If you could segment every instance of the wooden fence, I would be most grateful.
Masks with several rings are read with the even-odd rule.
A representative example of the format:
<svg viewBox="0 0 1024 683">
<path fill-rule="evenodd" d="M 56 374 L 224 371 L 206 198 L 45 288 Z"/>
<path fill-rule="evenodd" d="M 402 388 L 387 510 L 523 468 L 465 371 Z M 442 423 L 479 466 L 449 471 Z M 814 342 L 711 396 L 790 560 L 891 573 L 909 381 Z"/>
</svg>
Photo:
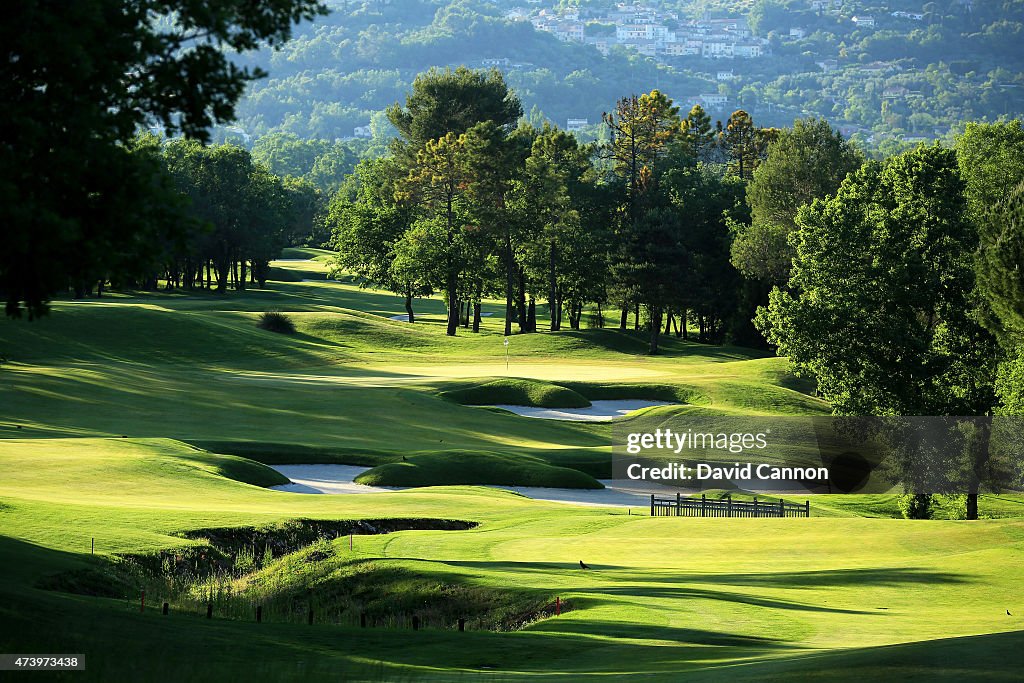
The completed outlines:
<svg viewBox="0 0 1024 683">
<path fill-rule="evenodd" d="M 677 493 L 675 498 L 661 498 L 651 495 L 650 512 L 651 516 L 727 517 L 810 517 L 809 499 L 803 504 L 786 502 L 780 499 L 776 502 L 758 501 L 756 497 L 751 501 L 733 501 L 729 495 L 724 499 L 709 499 L 703 494 L 700 499 L 683 496 Z"/>
</svg>

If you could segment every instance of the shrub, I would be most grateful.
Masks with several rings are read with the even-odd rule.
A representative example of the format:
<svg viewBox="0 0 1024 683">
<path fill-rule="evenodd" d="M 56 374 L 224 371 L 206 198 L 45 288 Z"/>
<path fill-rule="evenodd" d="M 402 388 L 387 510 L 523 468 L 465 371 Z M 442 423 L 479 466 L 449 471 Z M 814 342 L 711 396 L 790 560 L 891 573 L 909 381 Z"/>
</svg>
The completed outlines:
<svg viewBox="0 0 1024 683">
<path fill-rule="evenodd" d="M 966 506 L 967 498 L 965 494 L 948 494 L 937 496 L 937 507 L 943 511 L 945 517 L 951 520 L 967 520 L 967 514 Z"/>
<path fill-rule="evenodd" d="M 268 311 L 260 315 L 257 325 L 260 328 L 268 331 L 286 334 L 293 334 L 297 331 L 292 320 L 286 315 L 277 311 Z"/>
<path fill-rule="evenodd" d="M 903 494 L 898 500 L 898 507 L 904 518 L 909 519 L 928 519 L 932 518 L 933 497 L 929 494 Z"/>
</svg>

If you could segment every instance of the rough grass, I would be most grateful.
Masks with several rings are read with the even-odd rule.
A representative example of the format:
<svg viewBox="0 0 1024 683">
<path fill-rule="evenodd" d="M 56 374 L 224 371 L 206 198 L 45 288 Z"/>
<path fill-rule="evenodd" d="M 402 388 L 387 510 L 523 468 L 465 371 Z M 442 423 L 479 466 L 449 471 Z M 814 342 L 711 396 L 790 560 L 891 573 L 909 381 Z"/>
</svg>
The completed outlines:
<svg viewBox="0 0 1024 683">
<path fill-rule="evenodd" d="M 449 485 L 497 485 L 592 489 L 603 488 L 602 484 L 589 475 L 577 470 L 566 467 L 552 466 L 540 458 L 523 455 L 514 456 L 496 453 L 455 451 L 442 453 L 428 453 L 408 456 L 402 461 L 377 466 L 359 475 L 355 481 L 362 484 L 377 486 L 426 486 Z"/>
<path fill-rule="evenodd" d="M 583 408 L 591 405 L 589 400 L 572 389 L 552 383 L 526 379 L 500 379 L 462 388 L 449 390 L 441 393 L 443 397 L 464 405 L 497 405 L 501 404 L 555 408 Z"/>
</svg>

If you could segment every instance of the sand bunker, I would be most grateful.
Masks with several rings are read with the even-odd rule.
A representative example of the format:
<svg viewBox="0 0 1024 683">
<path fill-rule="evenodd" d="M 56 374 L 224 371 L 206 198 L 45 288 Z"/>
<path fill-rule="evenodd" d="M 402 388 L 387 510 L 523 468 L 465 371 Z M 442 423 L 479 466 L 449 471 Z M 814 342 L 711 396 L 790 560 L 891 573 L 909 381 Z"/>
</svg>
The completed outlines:
<svg viewBox="0 0 1024 683">
<path fill-rule="evenodd" d="M 632 412 L 653 406 L 678 405 L 668 402 L 641 400 L 601 400 L 592 402 L 591 407 L 556 409 L 510 405 L 500 405 L 494 406 L 525 417 L 560 420 L 596 422 L 607 421 L 624 416 Z"/>
<path fill-rule="evenodd" d="M 533 499 L 554 502 L 589 506 L 648 507 L 652 491 L 664 495 L 675 495 L 675 489 L 655 485 L 645 482 L 602 480 L 606 489 L 572 489 L 532 487 L 493 486 L 489 487 L 512 491 Z M 320 494 L 338 494 L 379 493 L 403 489 L 399 487 L 375 487 L 355 483 L 354 478 L 369 468 L 352 466 L 323 464 L 319 465 L 279 465 L 271 467 L 290 479 L 292 483 L 271 487 L 276 490 L 299 493 Z"/>
</svg>

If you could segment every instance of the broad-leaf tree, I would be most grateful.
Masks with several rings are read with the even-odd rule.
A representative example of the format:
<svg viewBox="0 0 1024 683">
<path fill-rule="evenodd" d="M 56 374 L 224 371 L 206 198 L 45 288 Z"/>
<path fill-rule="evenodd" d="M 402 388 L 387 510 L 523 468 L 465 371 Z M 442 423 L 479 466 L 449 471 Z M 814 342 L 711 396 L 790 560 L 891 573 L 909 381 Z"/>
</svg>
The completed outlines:
<svg viewBox="0 0 1024 683">
<path fill-rule="evenodd" d="M 799 209 L 795 239 L 796 253 L 789 290 L 773 289 L 768 307 L 760 309 L 755 323 L 782 355 L 789 356 L 798 372 L 814 376 L 822 396 L 832 403 L 836 414 L 893 416 L 986 415 L 994 403 L 993 381 L 997 356 L 994 340 L 979 322 L 973 255 L 979 240 L 969 215 L 954 151 L 936 147 L 921 147 L 880 164 L 870 162 L 842 182 L 836 195 Z M 968 512 L 976 518 L 978 490 L 988 450 L 978 449 L 968 488 Z"/>
<path fill-rule="evenodd" d="M 4 103 L 4 121 L 0 128 L 0 203 L 6 240 L 0 254 L 0 286 L 9 316 L 43 314 L 48 299 L 78 279 L 96 279 L 125 262 L 143 264 L 157 246 L 171 239 L 149 221 L 145 202 L 162 200 L 152 193 L 152 170 L 125 149 L 138 128 L 154 124 L 203 140 L 211 124 L 230 120 L 248 82 L 263 75 L 260 70 L 237 65 L 229 54 L 286 42 L 293 25 L 325 11 L 319 0 L 227 0 L 210 4 L 179 0 L 77 0 L 73 3 L 24 0 L 6 6 L 0 36 L 6 55 L 0 66 L 0 98 Z"/>
</svg>

